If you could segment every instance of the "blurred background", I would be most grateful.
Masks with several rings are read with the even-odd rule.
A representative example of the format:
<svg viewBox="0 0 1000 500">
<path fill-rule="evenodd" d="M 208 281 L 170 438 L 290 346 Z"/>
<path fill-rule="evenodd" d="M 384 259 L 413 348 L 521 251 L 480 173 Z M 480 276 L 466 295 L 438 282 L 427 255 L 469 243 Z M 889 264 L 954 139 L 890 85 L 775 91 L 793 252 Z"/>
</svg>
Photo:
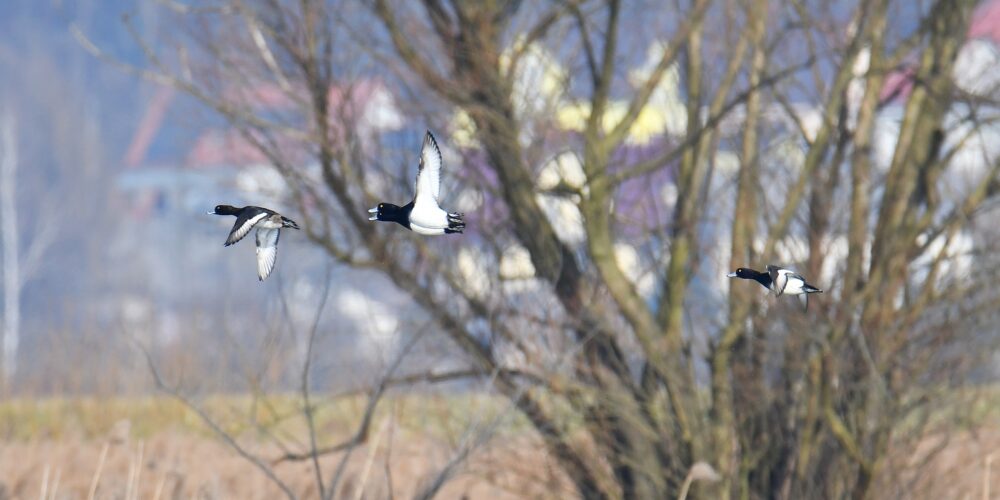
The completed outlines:
<svg viewBox="0 0 1000 500">
<path fill-rule="evenodd" d="M 991 463 L 1000 443 L 997 227 L 989 221 L 1000 212 L 1000 1 L 726 0 L 391 1 L 383 0 L 41 1 L 7 1 L 0 25 L 0 498 L 397 498 L 849 498 L 995 498 L 1000 485 Z M 427 239 L 393 224 L 368 222 L 366 209 L 381 201 L 403 205 L 411 199 L 420 146 L 429 129 L 443 149 L 442 208 L 465 213 L 466 233 Z M 252 239 L 222 247 L 234 219 L 205 214 L 217 204 L 265 206 L 296 220 L 303 230 L 283 230 L 275 271 L 258 283 Z M 736 267 L 763 269 L 768 263 L 794 268 L 822 290 L 805 308 L 793 297 L 775 297 L 754 282 L 725 278 Z"/>
<path fill-rule="evenodd" d="M 17 304 L 20 314 L 18 332 L 5 336 L 9 362 L 7 385 L 12 394 L 146 393 L 151 387 L 144 360 L 136 364 L 130 340 L 189 346 L 176 353 L 188 374 L 220 389 L 242 387 L 243 376 L 230 376 L 239 355 L 228 348 L 228 339 L 249 345 L 263 340 L 268 331 L 287 321 L 286 314 L 301 315 L 314 309 L 330 272 L 333 285 L 329 323 L 344 330 L 322 363 L 355 374 L 379 356 L 406 307 L 388 284 L 369 273 L 353 273 L 346 266 L 336 266 L 296 234 L 300 243 L 281 247 L 285 276 L 257 284 L 253 243 L 225 250 L 222 245 L 235 219 L 206 215 L 216 204 L 257 205 L 289 211 L 287 187 L 280 173 L 221 117 L 182 92 L 146 81 L 88 53 L 70 28 L 78 29 L 127 64 L 144 64 L 143 53 L 128 30 L 147 36 L 181 29 L 161 3 L 16 3 L 4 22 L 4 116 L 13 164 L 11 214 L 18 253 L 10 252 L 5 264 L 15 267 Z M 387 86 L 373 75 L 370 94 L 356 99 L 372 113 L 378 133 L 415 159 L 426 124 L 407 125 Z M 291 103 L 268 103 L 264 87 L 253 105 L 279 113 Z M 349 384 L 357 380 L 325 378 L 328 382 Z M 373 324 L 367 307 L 379 313 Z"/>
</svg>

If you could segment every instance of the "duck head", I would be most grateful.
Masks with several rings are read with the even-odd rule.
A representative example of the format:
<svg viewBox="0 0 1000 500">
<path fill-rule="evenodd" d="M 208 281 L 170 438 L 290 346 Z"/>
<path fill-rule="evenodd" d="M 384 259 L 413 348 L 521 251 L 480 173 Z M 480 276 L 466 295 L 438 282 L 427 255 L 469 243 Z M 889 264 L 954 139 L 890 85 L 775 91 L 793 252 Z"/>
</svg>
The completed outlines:
<svg viewBox="0 0 1000 500">
<path fill-rule="evenodd" d="M 388 203 L 379 203 L 376 207 L 369 209 L 367 213 L 371 214 L 369 218 L 370 221 L 378 221 L 401 222 L 405 219 L 406 215 L 401 207 Z"/>
<path fill-rule="evenodd" d="M 756 278 L 758 273 L 753 270 L 745 268 L 739 268 L 735 271 L 727 274 L 727 277 L 732 278 L 752 279 Z"/>
<path fill-rule="evenodd" d="M 221 215 L 236 215 L 239 210 L 235 207 L 228 205 L 217 205 L 213 211 L 208 212 L 208 214 Z"/>
<path fill-rule="evenodd" d="M 737 278 L 756 281 L 766 288 L 770 289 L 772 282 L 770 274 L 765 272 L 761 272 L 748 268 L 739 268 L 735 271 L 727 274 L 727 277 L 732 278 Z"/>
</svg>

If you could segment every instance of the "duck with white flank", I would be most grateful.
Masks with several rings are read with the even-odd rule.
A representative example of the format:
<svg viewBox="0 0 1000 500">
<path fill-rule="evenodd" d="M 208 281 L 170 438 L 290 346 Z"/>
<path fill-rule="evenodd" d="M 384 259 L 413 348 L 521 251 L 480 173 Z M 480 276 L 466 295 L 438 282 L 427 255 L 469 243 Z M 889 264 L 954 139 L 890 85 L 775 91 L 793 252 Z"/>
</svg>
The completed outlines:
<svg viewBox="0 0 1000 500">
<path fill-rule="evenodd" d="M 276 252 L 281 228 L 288 228 L 301 229 L 294 221 L 277 213 L 272 210 L 255 206 L 249 206 L 238 208 L 227 205 L 218 205 L 208 214 L 223 215 L 232 215 L 238 217 L 224 245 L 229 246 L 235 244 L 243 238 L 255 227 L 257 228 L 256 235 L 256 249 L 258 276 L 260 281 L 266 279 L 272 271 L 276 261 Z"/>
<path fill-rule="evenodd" d="M 767 272 L 761 272 L 747 268 L 739 268 L 734 272 L 728 274 L 728 278 L 738 278 L 756 281 L 774 293 L 776 297 L 783 295 L 806 295 L 806 300 L 805 304 L 808 308 L 808 294 L 819 293 L 823 291 L 807 283 L 804 277 L 791 270 L 772 265 L 766 265 Z"/>
<path fill-rule="evenodd" d="M 382 221 L 395 222 L 417 233 L 425 235 L 438 235 L 464 232 L 465 224 L 461 213 L 447 212 L 439 207 L 440 173 L 443 161 L 439 148 L 432 134 L 428 131 L 425 137 L 421 152 L 416 183 L 416 191 L 413 201 L 401 207 L 390 203 L 379 203 L 376 207 L 369 210 L 371 221 Z"/>
</svg>

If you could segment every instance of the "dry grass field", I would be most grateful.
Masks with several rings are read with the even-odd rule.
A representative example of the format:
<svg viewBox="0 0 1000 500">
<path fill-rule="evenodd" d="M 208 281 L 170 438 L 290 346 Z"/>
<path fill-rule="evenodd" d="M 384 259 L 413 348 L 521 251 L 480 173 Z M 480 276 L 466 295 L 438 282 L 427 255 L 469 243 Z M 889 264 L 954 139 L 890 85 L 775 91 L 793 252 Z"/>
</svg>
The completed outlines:
<svg viewBox="0 0 1000 500">
<path fill-rule="evenodd" d="M 0 404 L 0 499 L 46 498 L 61 499 L 86 498 L 141 499 L 220 498 L 263 499 L 281 497 L 281 491 L 246 460 L 216 437 L 196 415 L 175 401 L 164 398 L 82 399 L 18 400 Z M 505 417 L 502 401 L 479 396 L 411 396 L 388 398 L 374 420 L 367 441 L 351 453 L 335 498 L 412 498 L 449 462 L 466 438 L 501 414 L 500 423 L 482 446 L 477 447 L 440 492 L 438 498 L 567 498 L 573 494 L 522 421 Z M 947 439 L 928 437 L 923 451 L 897 455 L 900 461 L 919 462 L 928 451 L 937 452 L 920 474 L 881 478 L 882 484 L 912 482 L 920 498 L 950 499 L 1000 498 L 1000 471 L 992 467 L 987 497 L 985 459 L 995 452 L 1000 462 L 1000 427 L 991 415 L 970 431 L 955 432 Z M 272 462 L 284 453 L 277 441 L 293 451 L 305 450 L 303 421 L 294 413 L 294 399 L 279 397 L 257 402 L 240 395 L 203 400 L 204 407 L 249 451 L 266 460 L 300 498 L 318 498 L 311 461 Z M 339 442 L 353 432 L 366 401 L 359 397 L 323 407 L 316 417 L 321 445 Z M 325 455 L 320 462 L 325 477 L 333 474 L 344 454 Z M 891 487 L 885 485 L 886 498 L 894 498 Z"/>
<path fill-rule="evenodd" d="M 215 436 L 195 414 L 174 401 L 165 399 L 16 401 L 0 405 L 0 498 L 88 498 L 93 489 L 97 498 L 278 498 L 282 492 L 252 465 Z M 336 498 L 409 498 L 421 490 L 454 455 L 467 437 L 502 410 L 496 401 L 473 397 L 409 397 L 387 400 L 388 410 L 378 413 L 367 440 L 350 454 Z M 502 420 L 486 444 L 477 448 L 440 493 L 439 498 L 563 498 L 570 492 L 540 451 L 540 447 L 519 422 Z M 260 414 L 280 413 L 291 401 L 280 398 L 268 401 L 269 411 L 258 402 L 258 427 L 248 417 L 252 402 L 242 397 L 216 398 L 205 404 L 244 448 L 267 461 L 277 475 L 301 498 L 317 498 L 312 461 L 273 462 L 284 453 L 276 439 L 295 452 L 307 449 L 304 443 L 295 443 L 307 435 L 296 419 L 263 421 Z M 360 399 L 341 402 L 317 415 L 321 445 L 331 444 L 352 434 L 365 401 Z M 339 453 L 322 457 L 320 466 L 328 480 L 344 455 Z M 477 414 L 475 421 L 462 415 Z"/>
</svg>

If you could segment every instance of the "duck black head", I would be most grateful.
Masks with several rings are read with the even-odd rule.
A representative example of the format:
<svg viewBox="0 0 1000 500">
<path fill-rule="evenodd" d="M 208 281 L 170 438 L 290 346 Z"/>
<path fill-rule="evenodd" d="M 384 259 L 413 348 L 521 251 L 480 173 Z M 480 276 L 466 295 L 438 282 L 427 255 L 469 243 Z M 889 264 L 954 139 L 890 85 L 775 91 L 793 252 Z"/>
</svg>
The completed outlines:
<svg viewBox="0 0 1000 500">
<path fill-rule="evenodd" d="M 369 218 L 370 221 L 381 221 L 396 222 L 408 227 L 408 210 L 402 207 L 389 203 L 379 203 L 377 206 L 368 210 L 369 214 L 373 214 Z"/>
<path fill-rule="evenodd" d="M 222 215 L 235 215 L 240 211 L 237 208 L 229 205 L 217 205 L 212 212 L 208 212 L 209 214 Z"/>
<path fill-rule="evenodd" d="M 760 272 L 753 269 L 740 267 L 734 272 L 727 274 L 727 277 L 732 278 L 736 278 L 752 280 L 756 281 L 766 288 L 770 287 L 772 281 L 770 275 L 764 272 Z"/>
<path fill-rule="evenodd" d="M 731 278 L 752 279 L 755 279 L 760 273 L 754 270 L 746 268 L 739 268 L 735 272 L 729 273 L 727 276 Z"/>
</svg>

